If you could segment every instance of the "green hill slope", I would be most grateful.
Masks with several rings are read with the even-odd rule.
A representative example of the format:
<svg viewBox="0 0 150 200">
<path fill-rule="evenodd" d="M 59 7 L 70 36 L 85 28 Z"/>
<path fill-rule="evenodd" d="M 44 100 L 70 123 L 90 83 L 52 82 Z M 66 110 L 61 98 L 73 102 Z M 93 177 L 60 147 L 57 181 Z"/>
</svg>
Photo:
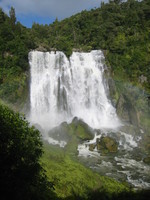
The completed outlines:
<svg viewBox="0 0 150 200">
<path fill-rule="evenodd" d="M 133 0 L 128 0 L 127 2 L 121 3 L 121 1 L 111 1 L 107 4 L 102 3 L 100 8 L 94 10 L 88 11 L 84 11 L 76 15 L 62 21 L 58 22 L 56 18 L 55 22 L 51 25 L 41 26 L 37 24 L 33 24 L 31 32 L 35 35 L 34 40 L 37 46 L 43 45 L 47 49 L 55 48 L 63 51 L 68 55 L 72 54 L 71 53 L 73 48 L 79 51 L 87 51 L 93 49 L 100 49 L 105 50 L 104 53 L 107 59 L 107 63 L 112 69 L 112 74 L 116 75 L 117 77 L 124 78 L 129 81 L 138 83 L 142 85 L 149 90 L 150 88 L 150 55 L 150 37 L 149 33 L 150 29 L 150 4 L 149 0 L 145 0 L 140 2 Z"/>
</svg>

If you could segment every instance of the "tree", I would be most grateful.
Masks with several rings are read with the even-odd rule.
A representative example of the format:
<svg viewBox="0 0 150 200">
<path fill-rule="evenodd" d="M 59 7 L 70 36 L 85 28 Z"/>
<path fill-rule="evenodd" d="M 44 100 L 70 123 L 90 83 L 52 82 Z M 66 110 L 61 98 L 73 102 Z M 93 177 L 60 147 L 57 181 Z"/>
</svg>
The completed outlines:
<svg viewBox="0 0 150 200">
<path fill-rule="evenodd" d="M 15 10 L 12 6 L 9 12 L 9 14 L 11 22 L 13 29 L 15 27 L 16 19 L 16 17 Z"/>
<path fill-rule="evenodd" d="M 22 118 L 18 113 L 15 113 L 7 107 L 0 105 L 0 168 L 1 166 L 0 175 L 0 189 L 1 199 L 9 199 L 9 197 L 16 200 L 38 200 L 53 199 L 52 187 L 53 187 L 52 183 L 48 182 L 46 177 L 45 172 L 40 163 L 40 158 L 42 154 L 42 144 L 40 134 L 38 130 L 33 127 L 29 127 L 29 123 Z"/>
<path fill-rule="evenodd" d="M 5 18 L 3 10 L 0 8 L 0 24 L 2 24 L 5 20 Z"/>
</svg>

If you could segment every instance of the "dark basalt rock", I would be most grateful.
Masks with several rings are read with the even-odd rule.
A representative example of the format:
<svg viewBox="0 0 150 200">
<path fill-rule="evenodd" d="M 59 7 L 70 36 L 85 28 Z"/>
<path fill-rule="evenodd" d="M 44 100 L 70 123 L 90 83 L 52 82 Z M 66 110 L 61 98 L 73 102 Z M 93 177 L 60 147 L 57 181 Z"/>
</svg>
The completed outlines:
<svg viewBox="0 0 150 200">
<path fill-rule="evenodd" d="M 96 143 L 91 143 L 93 144 L 89 144 L 89 150 L 92 151 L 96 148 L 97 144 L 96 146 Z"/>
<path fill-rule="evenodd" d="M 150 165 L 150 157 L 147 157 L 143 159 L 143 162 Z"/>
<path fill-rule="evenodd" d="M 112 138 L 107 136 L 106 137 L 102 136 L 102 137 L 97 139 L 96 142 L 97 143 L 89 144 L 89 150 L 92 151 L 93 151 L 96 147 L 98 151 L 104 153 L 116 153 L 118 150 L 118 145 L 115 139 Z"/>
<path fill-rule="evenodd" d="M 116 152 L 117 152 L 118 148 L 117 142 L 112 138 L 107 136 L 107 137 L 102 136 L 100 139 L 97 139 L 97 149 L 100 150 L 106 150 L 111 153 Z"/>
<path fill-rule="evenodd" d="M 131 123 L 133 125 L 138 126 L 138 119 L 136 110 L 134 106 L 130 100 L 126 95 L 120 95 L 120 96 L 117 103 L 116 110 L 118 115 L 124 122 Z"/>
<path fill-rule="evenodd" d="M 72 121 L 72 123 L 68 125 L 71 126 L 73 128 L 74 132 L 74 133 L 79 139 L 84 140 L 92 140 L 94 137 L 94 130 L 91 128 L 84 122 L 80 119 L 79 120 L 76 116 Z"/>
<path fill-rule="evenodd" d="M 86 123 L 76 117 L 75 117 L 69 125 L 67 122 L 65 122 L 61 123 L 58 127 L 56 127 L 50 131 L 49 132 L 49 136 L 57 140 L 66 140 L 64 141 L 69 142 L 71 140 L 72 136 L 76 136 L 78 139 L 83 141 L 88 140 L 92 140 L 94 138 L 93 129 L 89 127 Z"/>
</svg>

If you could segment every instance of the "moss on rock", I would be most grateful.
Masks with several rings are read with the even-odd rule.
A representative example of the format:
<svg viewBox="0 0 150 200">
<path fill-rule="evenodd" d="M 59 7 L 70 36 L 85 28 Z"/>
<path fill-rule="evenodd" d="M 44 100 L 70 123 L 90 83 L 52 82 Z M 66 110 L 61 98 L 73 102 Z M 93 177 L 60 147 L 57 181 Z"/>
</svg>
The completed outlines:
<svg viewBox="0 0 150 200">
<path fill-rule="evenodd" d="M 104 136 L 100 137 L 102 138 L 97 138 L 96 143 L 89 144 L 89 150 L 92 151 L 96 148 L 97 148 L 97 150 L 101 152 L 103 154 L 112 153 L 116 153 L 118 150 L 118 145 L 115 139 L 112 138 L 107 136 L 106 137 Z"/>
<path fill-rule="evenodd" d="M 98 143 L 97 148 L 98 146 L 99 150 L 101 149 L 106 150 L 109 152 L 114 153 L 112 152 L 117 152 L 118 148 L 118 146 L 116 142 L 113 138 L 106 136 L 108 137 L 101 137 L 100 141 L 97 140 L 97 145 Z"/>
<path fill-rule="evenodd" d="M 89 145 L 89 150 L 92 151 L 96 148 L 97 145 L 94 143 L 90 144 Z"/>
<path fill-rule="evenodd" d="M 144 157 L 143 162 L 150 165 L 150 156 L 149 156 L 145 158 Z"/>
</svg>

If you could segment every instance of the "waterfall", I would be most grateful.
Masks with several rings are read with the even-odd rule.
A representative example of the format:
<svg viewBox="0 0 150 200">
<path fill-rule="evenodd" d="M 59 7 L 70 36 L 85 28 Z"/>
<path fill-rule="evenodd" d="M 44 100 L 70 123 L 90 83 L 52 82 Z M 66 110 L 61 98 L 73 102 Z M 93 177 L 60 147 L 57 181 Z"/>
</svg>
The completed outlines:
<svg viewBox="0 0 150 200">
<path fill-rule="evenodd" d="M 31 79 L 30 88 L 30 119 L 32 123 L 38 124 L 43 128 L 47 130 L 59 124 L 64 121 L 70 122 L 75 116 L 81 119 L 89 125 L 90 127 L 98 129 L 101 128 L 114 128 L 119 127 L 120 123 L 115 110 L 107 96 L 107 91 L 106 82 L 103 75 L 104 71 L 104 56 L 101 50 L 96 50 L 88 53 L 84 53 L 74 52 L 69 59 L 65 55 L 63 52 L 47 52 L 31 51 L 29 54 L 29 59 Z"/>
</svg>

